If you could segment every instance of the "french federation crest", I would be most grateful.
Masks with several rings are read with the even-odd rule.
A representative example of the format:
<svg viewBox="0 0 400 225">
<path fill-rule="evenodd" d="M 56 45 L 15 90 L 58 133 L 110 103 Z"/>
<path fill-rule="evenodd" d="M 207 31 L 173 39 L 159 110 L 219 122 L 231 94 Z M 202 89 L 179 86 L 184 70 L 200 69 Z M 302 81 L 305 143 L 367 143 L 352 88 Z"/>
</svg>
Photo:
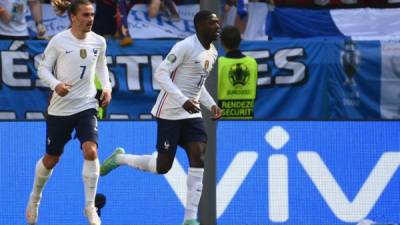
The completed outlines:
<svg viewBox="0 0 400 225">
<path fill-rule="evenodd" d="M 98 52 L 98 49 L 94 48 L 93 47 L 93 52 L 94 56 L 97 56 Z"/>
<path fill-rule="evenodd" d="M 87 57 L 87 53 L 86 49 L 80 49 L 80 56 L 83 60 L 84 59 Z"/>
<path fill-rule="evenodd" d="M 204 64 L 204 70 L 207 71 L 209 67 L 210 62 L 208 61 L 210 60 L 206 60 Z"/>
</svg>

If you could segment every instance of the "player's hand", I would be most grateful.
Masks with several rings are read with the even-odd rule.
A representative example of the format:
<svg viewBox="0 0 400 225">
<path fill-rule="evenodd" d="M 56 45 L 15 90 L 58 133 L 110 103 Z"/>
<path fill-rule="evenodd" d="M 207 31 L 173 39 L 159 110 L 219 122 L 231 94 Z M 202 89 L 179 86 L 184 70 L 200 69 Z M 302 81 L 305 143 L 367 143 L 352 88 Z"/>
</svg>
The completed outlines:
<svg viewBox="0 0 400 225">
<path fill-rule="evenodd" d="M 36 27 L 37 29 L 37 37 L 38 39 L 42 39 L 46 38 L 44 36 L 46 32 L 46 28 L 45 27 L 42 23 L 38 23 Z"/>
<path fill-rule="evenodd" d="M 198 113 L 200 112 L 199 102 L 195 100 L 190 99 L 188 100 L 184 103 L 182 107 L 188 112 L 191 114 Z"/>
<path fill-rule="evenodd" d="M 60 96 L 62 97 L 66 96 L 69 92 L 72 86 L 72 85 L 67 84 L 63 83 L 59 83 L 55 88 L 55 92 Z"/>
<path fill-rule="evenodd" d="M 222 109 L 217 106 L 218 105 L 214 105 L 211 107 L 212 119 L 215 120 L 219 120 L 217 119 L 221 118 L 222 114 Z"/>
<path fill-rule="evenodd" d="M 112 97 L 111 96 L 111 90 L 109 89 L 104 89 L 103 88 L 102 93 L 100 97 L 101 107 L 105 107 L 108 106 L 110 102 Z"/>
</svg>

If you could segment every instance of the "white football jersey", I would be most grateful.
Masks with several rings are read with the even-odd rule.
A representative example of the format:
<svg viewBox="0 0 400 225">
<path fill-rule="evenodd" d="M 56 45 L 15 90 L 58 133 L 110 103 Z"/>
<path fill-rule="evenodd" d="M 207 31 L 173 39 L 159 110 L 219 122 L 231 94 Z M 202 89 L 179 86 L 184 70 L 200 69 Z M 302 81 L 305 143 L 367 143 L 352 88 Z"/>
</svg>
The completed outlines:
<svg viewBox="0 0 400 225">
<path fill-rule="evenodd" d="M 41 62 L 38 68 L 38 76 L 48 84 L 53 91 L 60 82 L 72 85 L 69 93 L 63 97 L 59 96 L 54 90 L 48 109 L 48 115 L 65 116 L 75 114 L 90 108 L 98 108 L 98 103 L 95 98 L 96 90 L 94 79 L 96 74 L 101 82 L 103 89 L 111 89 L 105 54 L 106 50 L 106 42 L 104 38 L 92 32 L 88 33 L 85 39 L 78 39 L 72 34 L 70 28 L 58 34 L 51 39 L 46 48 Z"/>
<path fill-rule="evenodd" d="M 181 106 L 189 99 L 193 99 L 198 101 L 210 110 L 212 105 L 217 105 L 204 86 L 205 81 L 213 67 L 218 55 L 217 51 L 213 44 L 208 50 L 203 47 L 196 35 L 192 35 L 181 41 L 175 44 L 169 53 L 156 70 L 154 77 L 159 83 L 162 89 L 159 94 L 156 102 L 151 111 L 152 115 L 158 118 L 173 120 L 202 117 L 201 113 L 190 114 Z"/>
</svg>

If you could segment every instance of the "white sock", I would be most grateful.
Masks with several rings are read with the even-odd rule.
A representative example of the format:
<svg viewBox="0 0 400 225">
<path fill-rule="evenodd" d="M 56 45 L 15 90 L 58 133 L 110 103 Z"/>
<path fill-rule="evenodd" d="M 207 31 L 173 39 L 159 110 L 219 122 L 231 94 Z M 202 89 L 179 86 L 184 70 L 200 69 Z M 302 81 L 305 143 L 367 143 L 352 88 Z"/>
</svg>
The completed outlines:
<svg viewBox="0 0 400 225">
<path fill-rule="evenodd" d="M 99 179 L 99 168 L 100 170 L 99 160 L 96 158 L 94 161 L 84 160 L 82 172 L 83 181 L 84 185 L 85 199 L 85 206 L 88 207 L 94 207 L 95 195 L 96 195 L 98 179 Z"/>
<path fill-rule="evenodd" d="M 137 169 L 153 173 L 157 173 L 156 167 L 157 157 L 152 155 L 143 155 L 123 154 L 118 154 L 120 155 L 116 155 L 115 159 L 118 165 L 127 165 Z"/>
<path fill-rule="evenodd" d="M 184 220 L 190 220 L 197 219 L 197 215 L 198 207 L 200 199 L 202 193 L 203 185 L 202 180 L 203 182 L 203 177 L 204 169 L 202 168 L 194 168 L 190 167 L 188 171 L 187 182 L 187 200 L 185 209 Z"/>
<path fill-rule="evenodd" d="M 35 173 L 34 182 L 32 190 L 30 197 L 33 203 L 39 203 L 41 198 L 44 187 L 49 177 L 51 176 L 53 169 L 50 170 L 45 167 L 43 163 L 43 157 L 37 161 L 35 169 Z"/>
</svg>

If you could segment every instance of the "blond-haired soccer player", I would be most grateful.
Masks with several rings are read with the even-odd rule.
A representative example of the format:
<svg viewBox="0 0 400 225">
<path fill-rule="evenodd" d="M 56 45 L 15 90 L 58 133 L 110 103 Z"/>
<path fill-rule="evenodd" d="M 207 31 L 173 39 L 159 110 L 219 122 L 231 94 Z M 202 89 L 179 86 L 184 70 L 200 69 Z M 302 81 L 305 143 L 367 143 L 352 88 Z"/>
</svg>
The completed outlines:
<svg viewBox="0 0 400 225">
<path fill-rule="evenodd" d="M 206 150 L 207 136 L 204 126 L 199 104 L 203 105 L 212 112 L 213 119 L 221 118 L 221 110 L 205 88 L 204 83 L 210 72 L 217 58 L 217 51 L 212 42 L 218 37 L 220 26 L 216 14 L 208 11 L 199 11 L 194 18 L 196 34 L 188 37 L 175 45 L 155 72 L 155 79 L 159 82 L 162 89 L 152 110 L 152 114 L 157 118 L 157 158 L 150 155 L 138 155 L 124 154 L 123 148 L 117 148 L 114 152 L 102 165 L 100 174 L 103 176 L 120 165 L 127 165 L 141 170 L 159 174 L 165 174 L 171 169 L 178 145 L 184 148 L 189 158 L 189 167 L 187 179 L 187 202 L 185 208 L 184 225 L 199 225 L 197 218 L 198 205 L 202 194 L 204 166 L 203 158 Z"/>
<path fill-rule="evenodd" d="M 97 129 L 96 110 L 99 102 L 96 100 L 95 73 L 97 74 L 103 87 L 101 99 L 103 107 L 108 105 L 111 99 L 111 86 L 105 57 L 106 47 L 105 39 L 91 31 L 94 17 L 94 9 L 92 3 L 87 0 L 76 0 L 72 3 L 66 0 L 53 0 L 52 4 L 58 12 L 68 11 L 72 27 L 56 35 L 51 39 L 46 48 L 41 62 L 38 69 L 38 76 L 48 84 L 53 91 L 48 108 L 48 115 L 46 119 L 46 152 L 42 158 L 37 161 L 35 170 L 34 183 L 26 210 L 26 220 L 28 224 L 36 224 L 38 219 L 38 210 L 44 186 L 61 156 L 65 145 L 71 138 L 71 134 L 74 129 L 81 144 L 84 160 L 82 172 L 85 194 L 85 213 L 90 225 L 100 225 L 101 221 L 96 212 L 94 203 L 99 175 L 99 164 L 97 148 L 98 133 Z"/>
</svg>

